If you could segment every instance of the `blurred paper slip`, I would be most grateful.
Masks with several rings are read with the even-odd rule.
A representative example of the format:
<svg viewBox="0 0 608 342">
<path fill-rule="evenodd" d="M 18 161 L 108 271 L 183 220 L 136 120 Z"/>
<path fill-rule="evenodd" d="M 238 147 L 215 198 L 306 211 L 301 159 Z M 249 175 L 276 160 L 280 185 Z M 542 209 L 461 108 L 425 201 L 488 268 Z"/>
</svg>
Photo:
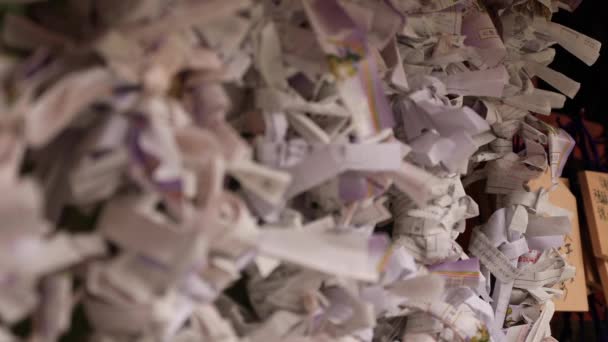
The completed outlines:
<svg viewBox="0 0 608 342">
<path fill-rule="evenodd" d="M 462 27 L 462 34 L 466 36 L 465 44 L 475 48 L 485 63 L 490 67 L 494 67 L 504 59 L 507 52 L 502 40 L 487 11 L 480 2 L 475 1 L 471 1 L 463 16 Z"/>
<path fill-rule="evenodd" d="M 557 132 L 551 131 L 548 137 L 550 158 L 551 175 L 554 182 L 555 182 L 556 178 L 560 177 L 567 161 L 574 148 L 576 143 L 572 137 L 567 132 L 562 129 L 558 129 Z"/>
<path fill-rule="evenodd" d="M 133 196 L 123 196 L 107 203 L 100 217 L 98 225 L 100 233 L 108 240 L 132 252 L 139 253 L 163 264 L 169 264 L 181 256 L 183 251 L 190 247 L 195 239 L 194 234 L 181 231 L 164 216 L 151 210 L 145 211 L 154 204 L 145 198 Z"/>
<path fill-rule="evenodd" d="M 398 143 L 385 143 L 381 144 L 340 144 L 320 146 L 314 151 L 309 154 L 302 162 L 287 170 L 292 175 L 292 181 L 290 186 L 287 191 L 286 196 L 289 199 L 303 192 L 328 180 L 345 171 L 377 172 L 382 171 L 398 171 L 401 166 L 402 146 Z"/>
<path fill-rule="evenodd" d="M 507 98 L 504 99 L 504 103 L 520 109 L 540 114 L 547 115 L 551 114 L 551 108 L 558 108 L 563 105 L 562 100 L 556 96 L 551 92 L 544 91 L 540 89 L 534 89 L 532 94 L 528 94 L 518 95 Z M 562 98 L 565 102 L 565 97 Z M 557 95 L 564 96 L 559 94 Z"/>
<path fill-rule="evenodd" d="M 375 235 L 369 238 L 359 234 L 339 234 L 279 228 L 268 228 L 262 230 L 258 242 L 258 247 L 261 253 L 268 256 L 330 274 L 343 276 L 366 281 L 377 281 L 379 274 L 379 265 L 388 245 L 388 241 L 382 236 Z"/>
<path fill-rule="evenodd" d="M 528 332 L 530 329 L 530 324 L 522 324 L 524 325 L 519 325 L 513 326 L 507 329 L 506 330 L 506 341 L 513 342 L 524 342 L 526 336 L 527 336 Z"/>
<path fill-rule="evenodd" d="M 475 258 L 469 258 L 471 259 L 461 260 L 453 262 L 448 262 L 430 266 L 428 271 L 441 276 L 445 279 L 447 287 L 453 287 L 468 286 L 475 289 L 479 284 L 481 275 L 479 271 L 479 260 Z"/>
<path fill-rule="evenodd" d="M 451 93 L 466 96 L 502 97 L 504 87 L 508 82 L 509 76 L 505 67 L 501 65 L 495 68 L 491 69 L 458 73 L 449 75 L 443 80 L 449 93 Z"/>
<path fill-rule="evenodd" d="M 486 184 L 486 192 L 496 194 L 507 194 L 515 191 L 522 190 L 525 182 L 536 177 L 541 172 L 539 171 L 531 170 L 521 162 L 516 154 L 510 153 L 498 160 L 488 168 L 488 180 Z"/>
<path fill-rule="evenodd" d="M 574 278 L 564 284 L 564 298 L 561 299 L 555 298 L 556 311 L 588 311 L 587 290 L 586 285 L 585 266 L 583 258 L 583 248 L 581 240 L 581 235 L 578 218 L 576 199 L 569 189 L 569 183 L 567 179 L 560 178 L 558 184 L 549 194 L 549 201 L 554 205 L 566 209 L 572 214 L 571 219 L 571 229 L 570 233 L 566 235 L 565 240 L 560 252 L 566 255 L 568 263 L 576 267 L 576 274 Z M 552 186 L 551 176 L 549 172 L 545 172 L 542 176 L 534 180 L 529 183 L 530 188 L 534 191 L 540 187 L 548 189 Z"/>
<path fill-rule="evenodd" d="M 532 326 L 525 340 L 527 342 L 535 342 L 546 341 L 545 337 L 548 336 L 550 337 L 550 326 L 549 324 L 553 315 L 555 311 L 555 307 L 553 301 L 549 300 L 543 304 L 542 311 L 540 315 Z"/>
<path fill-rule="evenodd" d="M 460 35 L 462 30 L 462 11 L 442 11 L 440 12 L 424 13 L 412 14 L 408 16 L 408 24 L 404 29 L 404 31 L 412 30 L 418 34 L 426 34 L 433 35 L 437 34 L 454 35 Z"/>
<path fill-rule="evenodd" d="M 521 271 L 516 268 L 511 262 L 498 248 L 494 247 L 486 235 L 478 229 L 473 231 L 473 232 L 469 248 L 470 253 L 479 258 L 479 261 L 487 267 L 497 278 L 503 282 L 509 282 L 521 275 Z"/>
<path fill-rule="evenodd" d="M 572 12 L 581 4 L 582 0 L 559 0 L 558 3 L 557 2 L 559 8 L 562 8 L 570 12 Z"/>
<path fill-rule="evenodd" d="M 110 95 L 112 84 L 112 75 L 103 68 L 91 68 L 83 71 L 74 72 L 65 77 L 42 96 L 35 103 L 25 117 L 25 130 L 28 142 L 35 146 L 41 146 L 47 143 L 69 125 L 72 120 L 85 108 L 104 96 Z M 73 92 L 77 89 L 87 89 L 87 92 Z"/>
<path fill-rule="evenodd" d="M 352 221 L 353 224 L 361 225 L 366 224 L 374 224 L 385 221 L 391 218 L 392 216 L 390 212 L 386 207 L 384 203 L 385 203 L 387 199 L 386 197 L 382 197 L 369 205 L 358 210 L 354 215 Z"/>
<path fill-rule="evenodd" d="M 608 260 L 608 174 L 589 171 L 584 171 L 579 174 L 579 179 L 587 223 L 589 228 L 589 233 L 592 243 L 593 251 L 595 256 L 601 258 Z"/>
<path fill-rule="evenodd" d="M 415 1 L 418 6 L 423 6 L 420 8 L 421 12 L 433 12 L 442 11 L 456 5 L 465 2 L 462 0 L 433 0 L 429 1 Z M 407 3 L 408 1 L 404 1 Z"/>
<path fill-rule="evenodd" d="M 428 16 L 434 25 L 435 29 L 439 32 L 446 34 L 460 34 L 462 27 L 462 11 L 443 11 L 439 12 L 429 13 Z"/>
<path fill-rule="evenodd" d="M 303 4 L 311 25 L 317 35 L 321 47 L 329 58 L 330 70 L 337 80 L 338 91 L 344 104 L 351 112 L 355 132 L 364 137 L 394 126 L 394 121 L 391 110 L 379 80 L 376 60 L 369 47 L 367 40 L 360 35 L 360 29 L 356 23 L 336 0 L 305 0 Z"/>
<path fill-rule="evenodd" d="M 602 45 L 599 41 L 566 27 L 556 23 L 548 22 L 543 18 L 536 18 L 533 25 L 538 32 L 548 35 L 548 36 L 589 66 L 593 65 L 599 57 L 601 46 Z"/>
<path fill-rule="evenodd" d="M 526 61 L 525 69 L 532 75 L 530 76 L 536 75 L 537 76 L 570 98 L 574 98 L 578 92 L 580 88 L 580 83 L 573 80 L 563 74 L 541 64 L 536 62 L 530 61 Z"/>
<path fill-rule="evenodd" d="M 256 195 L 272 204 L 279 204 L 291 180 L 290 174 L 267 167 L 263 165 L 248 161 L 243 161 L 238 163 L 232 168 L 231 173 L 240 183 L 244 188 L 255 193 Z"/>
</svg>

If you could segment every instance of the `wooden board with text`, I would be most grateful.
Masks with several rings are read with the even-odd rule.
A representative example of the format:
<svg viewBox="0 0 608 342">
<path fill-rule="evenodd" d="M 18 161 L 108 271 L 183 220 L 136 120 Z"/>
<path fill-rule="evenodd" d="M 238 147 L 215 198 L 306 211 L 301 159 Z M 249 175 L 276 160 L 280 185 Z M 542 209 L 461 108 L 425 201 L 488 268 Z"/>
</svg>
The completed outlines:
<svg viewBox="0 0 608 342">
<path fill-rule="evenodd" d="M 572 265 L 576 267 L 576 276 L 571 280 L 566 282 L 561 288 L 564 292 L 564 298 L 554 300 L 557 311 L 580 312 L 588 311 L 589 309 L 587 298 L 587 292 L 585 270 L 578 215 L 576 199 L 569 189 L 569 183 L 567 179 L 560 178 L 558 184 L 554 190 L 549 193 L 549 201 L 554 205 L 566 209 L 573 214 L 570 216 L 572 227 L 570 234 L 566 235 L 563 246 L 560 250 L 561 253 L 566 254 L 568 262 Z M 532 189 L 540 187 L 547 189 L 551 187 L 551 179 L 550 172 L 547 172 L 529 184 Z"/>
</svg>

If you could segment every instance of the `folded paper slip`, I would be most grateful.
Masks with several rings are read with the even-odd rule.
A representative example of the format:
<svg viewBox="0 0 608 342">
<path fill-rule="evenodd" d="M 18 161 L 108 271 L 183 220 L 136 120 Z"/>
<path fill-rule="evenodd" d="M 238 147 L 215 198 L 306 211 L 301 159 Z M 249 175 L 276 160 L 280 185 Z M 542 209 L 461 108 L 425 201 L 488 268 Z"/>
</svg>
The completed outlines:
<svg viewBox="0 0 608 342">
<path fill-rule="evenodd" d="M 568 263 L 576 267 L 576 275 L 571 281 L 567 281 L 563 286 L 558 288 L 564 291 L 564 297 L 560 299 L 554 299 L 555 307 L 556 311 L 567 311 L 569 312 L 588 311 L 589 308 L 587 298 L 585 267 L 583 256 L 583 249 L 579 224 L 576 199 L 569 189 L 569 184 L 568 180 L 564 178 L 560 178 L 556 188 L 549 193 L 549 202 L 556 206 L 567 210 L 572 214 L 570 218 L 571 224 L 571 232 L 565 236 L 564 245 L 560 248 L 560 252 L 566 255 Z M 530 186 L 533 190 L 540 186 L 548 190 L 552 185 L 550 172 L 546 172 L 540 177 L 530 182 Z"/>
</svg>

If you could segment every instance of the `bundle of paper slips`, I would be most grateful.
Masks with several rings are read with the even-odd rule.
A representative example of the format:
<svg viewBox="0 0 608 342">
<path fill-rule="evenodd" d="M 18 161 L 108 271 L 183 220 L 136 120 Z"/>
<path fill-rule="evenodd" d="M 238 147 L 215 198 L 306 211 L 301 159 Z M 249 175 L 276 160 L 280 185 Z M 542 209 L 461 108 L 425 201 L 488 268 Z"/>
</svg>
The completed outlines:
<svg viewBox="0 0 608 342">
<path fill-rule="evenodd" d="M 550 67 L 557 44 L 590 66 L 599 58 L 600 42 L 550 20 L 557 10 L 574 11 L 578 0 L 1 0 L 0 107 L 0 342 L 18 341 L 167 342 L 302 342 L 553 341 L 549 324 L 555 308 L 552 299 L 562 295 L 559 285 L 575 276 L 575 270 L 558 250 L 570 228 L 570 213 L 548 203 L 551 187 L 530 191 L 527 182 L 549 171 L 555 185 L 575 142 L 566 132 L 538 120 L 577 94 L 580 84 Z M 496 210 L 482 226 L 467 226 L 466 221 L 479 215 L 478 204 L 466 193 L 472 184 L 482 184 Z M 461 233 L 471 234 L 468 247 L 455 242 Z M 533 78 L 543 79 L 550 89 L 535 88 Z"/>
</svg>

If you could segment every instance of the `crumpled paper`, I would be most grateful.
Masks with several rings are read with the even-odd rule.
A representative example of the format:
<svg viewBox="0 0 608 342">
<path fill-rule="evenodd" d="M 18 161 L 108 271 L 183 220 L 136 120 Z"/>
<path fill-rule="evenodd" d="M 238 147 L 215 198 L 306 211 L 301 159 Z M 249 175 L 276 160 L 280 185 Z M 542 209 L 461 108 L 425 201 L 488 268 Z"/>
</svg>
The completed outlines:
<svg viewBox="0 0 608 342">
<path fill-rule="evenodd" d="M 103 342 L 134 341 L 295 341 L 551 341 L 549 323 L 554 310 L 551 299 L 561 292 L 552 286 L 570 279 L 575 271 L 557 251 L 570 227 L 568 214 L 546 201 L 549 188 L 531 192 L 525 184 L 549 168 L 555 183 L 575 143 L 565 131 L 548 126 L 530 113 L 548 114 L 578 92 L 579 83 L 550 68 L 557 43 L 589 65 L 597 60 L 601 43 L 549 20 L 558 9 L 574 10 L 581 1 L 545 0 L 384 0 L 125 0 L 3 1 L 0 107 L 0 187 L 8 194 L 0 204 L 2 258 L 0 264 L 0 341 L 57 341 L 62 337 Z M 466 220 L 479 214 L 478 206 L 465 190 L 470 184 L 482 180 L 499 208 L 483 226 L 466 228 Z M 534 88 L 531 78 L 537 76 L 559 92 Z M 462 247 L 455 238 L 472 228 L 471 245 Z"/>
</svg>

